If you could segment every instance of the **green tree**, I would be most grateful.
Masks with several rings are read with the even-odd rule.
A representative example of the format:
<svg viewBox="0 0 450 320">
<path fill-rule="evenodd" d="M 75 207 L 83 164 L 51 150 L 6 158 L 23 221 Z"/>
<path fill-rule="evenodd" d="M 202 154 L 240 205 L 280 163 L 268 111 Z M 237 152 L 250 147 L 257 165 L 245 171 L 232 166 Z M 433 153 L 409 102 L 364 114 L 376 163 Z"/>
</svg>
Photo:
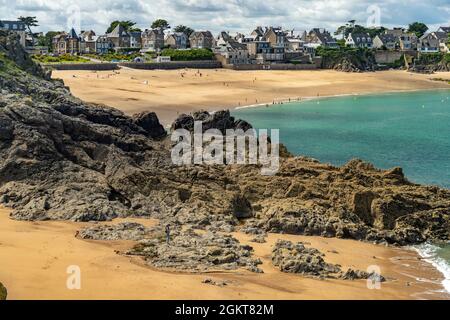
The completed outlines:
<svg viewBox="0 0 450 320">
<path fill-rule="evenodd" d="M 26 25 L 28 29 L 30 34 L 32 34 L 31 27 L 39 26 L 36 17 L 25 17 L 21 16 L 17 19 L 22 22 Z"/>
<path fill-rule="evenodd" d="M 38 46 L 41 46 L 48 47 L 49 51 L 52 52 L 53 50 L 53 37 L 63 32 L 51 31 L 49 31 L 43 36 L 38 37 Z"/>
<path fill-rule="evenodd" d="M 424 35 L 427 30 L 429 29 L 428 26 L 423 23 L 419 22 L 415 22 L 411 24 L 410 24 L 408 28 L 408 31 L 416 34 L 419 38 Z"/>
<path fill-rule="evenodd" d="M 136 23 L 129 20 L 123 21 L 115 20 L 117 21 L 113 21 L 106 31 L 106 33 L 110 33 L 119 25 L 121 25 L 126 31 L 130 32 L 137 31 L 141 31 L 140 29 L 135 27 Z"/>
<path fill-rule="evenodd" d="M 151 26 L 152 29 L 156 29 L 159 28 L 165 30 L 170 28 L 170 26 L 167 20 L 163 19 L 158 19 L 154 21 Z"/>
<path fill-rule="evenodd" d="M 191 28 L 183 25 L 179 25 L 174 28 L 175 33 L 176 32 L 180 32 L 186 34 L 188 37 L 195 31 Z"/>
</svg>

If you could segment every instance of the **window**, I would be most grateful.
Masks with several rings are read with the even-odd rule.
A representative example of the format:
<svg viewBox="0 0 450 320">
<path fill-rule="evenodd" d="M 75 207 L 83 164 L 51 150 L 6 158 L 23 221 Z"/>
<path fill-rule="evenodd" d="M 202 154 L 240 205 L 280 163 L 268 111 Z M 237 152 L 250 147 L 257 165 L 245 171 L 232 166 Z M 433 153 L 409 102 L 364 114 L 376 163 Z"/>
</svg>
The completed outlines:
<svg viewBox="0 0 450 320">
<path fill-rule="evenodd" d="M 17 28 L 17 24 L 13 24 L 13 29 L 16 30 Z"/>
</svg>

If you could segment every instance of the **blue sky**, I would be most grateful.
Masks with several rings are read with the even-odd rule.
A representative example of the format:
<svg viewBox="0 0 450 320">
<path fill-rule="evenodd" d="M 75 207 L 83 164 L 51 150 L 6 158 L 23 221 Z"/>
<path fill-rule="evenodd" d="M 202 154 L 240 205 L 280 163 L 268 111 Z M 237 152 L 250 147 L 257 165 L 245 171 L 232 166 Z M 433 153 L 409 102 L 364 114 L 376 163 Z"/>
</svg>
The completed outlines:
<svg viewBox="0 0 450 320">
<path fill-rule="evenodd" d="M 140 28 L 147 29 L 155 18 L 165 18 L 173 25 L 184 24 L 198 30 L 208 29 L 216 33 L 223 30 L 230 31 L 248 32 L 257 25 L 272 25 L 292 29 L 303 30 L 315 27 L 324 27 L 333 31 L 340 25 L 353 18 L 363 26 L 374 11 L 372 4 L 379 8 L 381 24 L 389 27 L 398 26 L 405 26 L 414 21 L 423 21 L 433 30 L 442 25 L 450 25 L 450 0 L 407 1 L 403 0 L 383 0 L 379 1 L 351 0 L 318 0 L 312 1 L 296 0 L 143 0 L 41 0 L 0 0 L 0 19 L 13 19 L 21 15 L 37 17 L 41 25 L 35 31 L 65 30 L 79 19 L 81 30 L 92 29 L 99 34 L 104 33 L 110 22 L 117 19 L 135 21 Z M 73 16 L 72 12 L 81 12 Z"/>
</svg>

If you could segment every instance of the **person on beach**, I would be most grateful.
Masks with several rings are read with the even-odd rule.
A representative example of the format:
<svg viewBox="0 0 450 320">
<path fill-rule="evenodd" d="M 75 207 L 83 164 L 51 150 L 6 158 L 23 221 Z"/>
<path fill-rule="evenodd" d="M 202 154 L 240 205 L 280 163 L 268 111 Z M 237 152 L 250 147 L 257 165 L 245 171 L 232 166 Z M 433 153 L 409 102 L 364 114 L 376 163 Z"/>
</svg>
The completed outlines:
<svg viewBox="0 0 450 320">
<path fill-rule="evenodd" d="M 170 224 L 167 224 L 165 229 L 166 237 L 166 242 L 168 246 L 170 243 Z"/>
</svg>

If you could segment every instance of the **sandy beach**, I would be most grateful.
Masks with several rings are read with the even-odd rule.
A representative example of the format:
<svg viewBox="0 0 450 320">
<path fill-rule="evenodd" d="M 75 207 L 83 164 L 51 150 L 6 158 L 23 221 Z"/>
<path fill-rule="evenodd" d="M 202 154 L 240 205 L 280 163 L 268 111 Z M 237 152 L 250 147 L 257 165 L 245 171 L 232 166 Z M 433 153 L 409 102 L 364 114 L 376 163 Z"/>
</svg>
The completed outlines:
<svg viewBox="0 0 450 320">
<path fill-rule="evenodd" d="M 250 236 L 238 233 L 233 234 L 244 244 L 249 244 L 254 247 L 254 254 L 263 261 L 262 268 L 265 274 L 256 274 L 243 270 L 231 272 L 204 274 L 186 274 L 161 271 L 143 266 L 139 259 L 134 259 L 115 253 L 116 249 L 122 252 L 134 244 L 130 241 L 115 241 L 111 242 L 78 240 L 75 236 L 76 231 L 88 223 L 58 222 L 22 222 L 9 219 L 9 210 L 0 208 L 0 279 L 7 288 L 9 299 L 274 299 L 449 299 L 448 295 L 440 292 L 442 276 L 430 265 L 420 260 L 415 252 L 408 250 L 374 245 L 350 240 L 330 239 L 289 235 L 270 234 L 267 243 L 261 244 L 249 242 Z M 383 275 L 388 279 L 379 290 L 369 290 L 365 281 L 319 280 L 280 272 L 270 262 L 271 248 L 277 239 L 306 242 L 325 253 L 328 262 L 341 264 L 345 268 L 350 267 L 365 270 L 370 264 L 379 266 Z M 80 266 L 81 273 L 81 290 L 67 290 L 66 283 L 68 277 L 67 268 L 72 265 Z M 226 281 L 229 285 L 220 287 L 202 283 L 207 277 L 217 281 Z M 127 221 L 137 221 L 147 226 L 155 225 L 156 220 L 145 220 L 127 219 Z M 124 220 L 116 220 L 111 223 L 118 223 Z"/>
<path fill-rule="evenodd" d="M 187 113 L 201 109 L 211 111 L 242 106 L 271 103 L 278 100 L 341 95 L 346 94 L 362 94 L 425 89 L 450 88 L 447 83 L 440 81 L 431 81 L 432 78 L 450 79 L 450 72 L 431 75 L 409 73 L 405 71 L 389 71 L 365 73 L 347 73 L 329 70 L 305 71 L 236 71 L 223 69 L 211 70 L 144 70 L 122 69 L 116 72 L 108 71 L 99 72 L 87 71 L 53 71 L 53 77 L 63 79 L 74 95 L 86 101 L 115 107 L 129 114 L 145 111 L 155 111 L 163 124 L 169 124 L 181 113 Z"/>
</svg>

